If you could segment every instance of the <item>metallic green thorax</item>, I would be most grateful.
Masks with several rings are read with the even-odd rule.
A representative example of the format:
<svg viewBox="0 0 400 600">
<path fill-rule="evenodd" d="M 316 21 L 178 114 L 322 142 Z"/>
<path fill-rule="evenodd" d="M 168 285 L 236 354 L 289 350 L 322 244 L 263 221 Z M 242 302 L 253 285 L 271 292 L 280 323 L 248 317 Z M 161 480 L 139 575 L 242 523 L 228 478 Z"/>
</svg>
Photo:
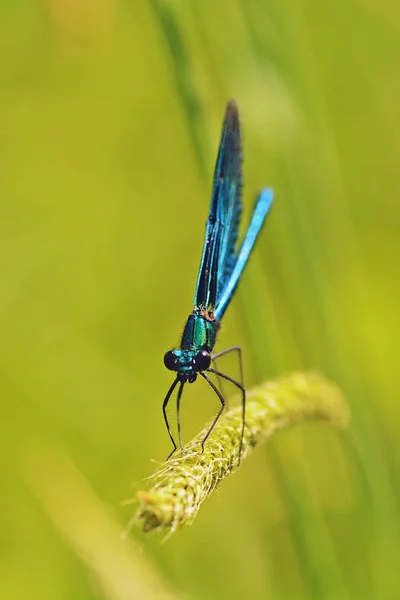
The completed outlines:
<svg viewBox="0 0 400 600">
<path fill-rule="evenodd" d="M 210 353 L 215 345 L 218 326 L 217 322 L 208 318 L 199 312 L 195 310 L 188 318 L 181 340 L 181 350 L 191 350 L 196 352 L 202 349 L 206 349 Z"/>
</svg>

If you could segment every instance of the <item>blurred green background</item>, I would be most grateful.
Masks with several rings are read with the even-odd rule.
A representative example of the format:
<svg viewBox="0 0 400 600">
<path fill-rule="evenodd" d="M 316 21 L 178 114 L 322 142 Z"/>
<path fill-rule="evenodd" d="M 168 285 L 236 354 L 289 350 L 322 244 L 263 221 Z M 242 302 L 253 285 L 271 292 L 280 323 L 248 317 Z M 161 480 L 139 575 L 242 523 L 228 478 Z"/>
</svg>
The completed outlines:
<svg viewBox="0 0 400 600">
<path fill-rule="evenodd" d="M 117 581 L 120 560 L 100 535 L 107 520 L 126 526 L 135 507 L 120 507 L 120 500 L 130 497 L 171 448 L 161 415 L 161 403 L 172 378 L 161 363 L 164 352 L 177 342 L 192 301 L 210 195 L 211 179 L 226 100 L 235 97 L 241 110 L 245 157 L 245 221 L 257 190 L 266 184 L 276 190 L 275 205 L 234 302 L 226 316 L 218 348 L 237 343 L 243 345 L 247 386 L 294 369 L 318 368 L 343 388 L 354 418 L 347 434 L 312 424 L 279 435 L 257 453 L 206 502 L 193 526 L 177 533 L 164 544 L 133 529 L 142 560 L 147 557 L 170 587 L 189 599 L 357 599 L 398 599 L 400 532 L 399 506 L 400 414 L 395 358 L 398 354 L 400 183 L 400 7 L 390 2 L 343 0 L 334 3 L 251 0 L 138 0 L 134 2 L 110 0 L 17 0 L 0 5 L 0 57 L 1 339 L 2 459 L 0 597 L 8 600 L 47 599 L 147 598 L 146 591 L 115 595 L 96 579 L 90 553 L 101 550 Z M 216 409 L 215 400 L 199 383 L 187 390 L 184 399 L 185 436 L 199 429 Z M 135 548 L 118 538 L 115 544 L 135 562 Z M 69 459 L 77 468 L 68 479 Z"/>
</svg>

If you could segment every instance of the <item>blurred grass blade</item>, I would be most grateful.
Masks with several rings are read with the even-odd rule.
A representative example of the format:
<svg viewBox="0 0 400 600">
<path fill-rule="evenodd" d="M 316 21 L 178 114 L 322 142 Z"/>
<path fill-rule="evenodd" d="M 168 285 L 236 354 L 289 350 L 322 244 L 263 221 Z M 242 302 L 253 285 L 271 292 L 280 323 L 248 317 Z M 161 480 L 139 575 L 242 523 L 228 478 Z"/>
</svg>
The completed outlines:
<svg viewBox="0 0 400 600">
<path fill-rule="evenodd" d="M 136 494 L 141 502 L 136 517 L 142 525 L 144 531 L 159 530 L 171 533 L 182 526 L 192 522 L 203 502 L 228 474 L 234 471 L 238 463 L 241 433 L 242 414 L 240 407 L 235 407 L 224 414 L 205 446 L 204 453 L 199 454 L 200 443 L 208 429 L 207 427 L 185 446 L 182 453 L 175 459 L 167 461 L 152 478 L 152 488 L 148 491 L 140 491 Z M 253 388 L 247 395 L 246 424 L 243 442 L 242 460 L 251 454 L 254 449 L 276 431 L 306 420 L 321 420 L 340 427 L 347 426 L 349 419 L 349 413 L 341 392 L 338 387 L 316 372 L 296 372 Z"/>
<path fill-rule="evenodd" d="M 184 34 L 179 25 L 177 17 L 171 4 L 162 0 L 152 0 L 151 4 L 157 22 L 161 30 L 171 58 L 173 79 L 177 92 L 182 104 L 182 108 L 186 118 L 186 124 L 195 155 L 196 162 L 199 168 L 201 177 L 206 179 L 210 172 L 205 159 L 206 154 L 203 141 L 205 129 L 202 116 L 202 109 L 193 78 L 190 54 L 185 47 Z"/>
<path fill-rule="evenodd" d="M 22 465 L 23 478 L 46 512 L 59 532 L 67 541 L 78 556 L 95 574 L 105 598 L 111 600 L 178 600 L 179 597 L 167 589 L 159 574 L 140 552 L 136 549 L 131 541 L 122 539 L 122 531 L 118 523 L 112 518 L 71 461 L 54 447 L 41 445 L 29 447 Z"/>
</svg>

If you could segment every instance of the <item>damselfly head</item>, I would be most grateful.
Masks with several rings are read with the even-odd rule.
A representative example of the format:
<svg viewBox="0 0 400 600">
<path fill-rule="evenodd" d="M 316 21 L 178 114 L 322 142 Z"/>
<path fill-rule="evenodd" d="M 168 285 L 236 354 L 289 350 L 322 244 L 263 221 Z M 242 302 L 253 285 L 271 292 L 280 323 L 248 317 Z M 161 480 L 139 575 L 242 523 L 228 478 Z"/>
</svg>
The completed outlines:
<svg viewBox="0 0 400 600">
<path fill-rule="evenodd" d="M 196 380 L 198 372 L 202 372 L 208 369 L 211 363 L 211 355 L 205 348 L 198 351 L 194 350 L 173 349 L 166 352 L 164 356 L 164 363 L 167 369 L 177 372 L 178 379 L 183 382 L 187 382 L 191 383 Z"/>
</svg>

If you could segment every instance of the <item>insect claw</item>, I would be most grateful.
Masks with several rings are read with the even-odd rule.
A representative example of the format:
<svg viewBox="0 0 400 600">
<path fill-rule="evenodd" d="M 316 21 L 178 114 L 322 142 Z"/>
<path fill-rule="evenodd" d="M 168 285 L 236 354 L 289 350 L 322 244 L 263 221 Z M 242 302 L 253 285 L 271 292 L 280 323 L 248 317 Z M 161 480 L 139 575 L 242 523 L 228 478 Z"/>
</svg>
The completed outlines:
<svg viewBox="0 0 400 600">
<path fill-rule="evenodd" d="M 167 455 L 166 461 L 170 460 L 170 459 L 176 451 L 178 449 L 175 447 L 168 456 Z"/>
</svg>

